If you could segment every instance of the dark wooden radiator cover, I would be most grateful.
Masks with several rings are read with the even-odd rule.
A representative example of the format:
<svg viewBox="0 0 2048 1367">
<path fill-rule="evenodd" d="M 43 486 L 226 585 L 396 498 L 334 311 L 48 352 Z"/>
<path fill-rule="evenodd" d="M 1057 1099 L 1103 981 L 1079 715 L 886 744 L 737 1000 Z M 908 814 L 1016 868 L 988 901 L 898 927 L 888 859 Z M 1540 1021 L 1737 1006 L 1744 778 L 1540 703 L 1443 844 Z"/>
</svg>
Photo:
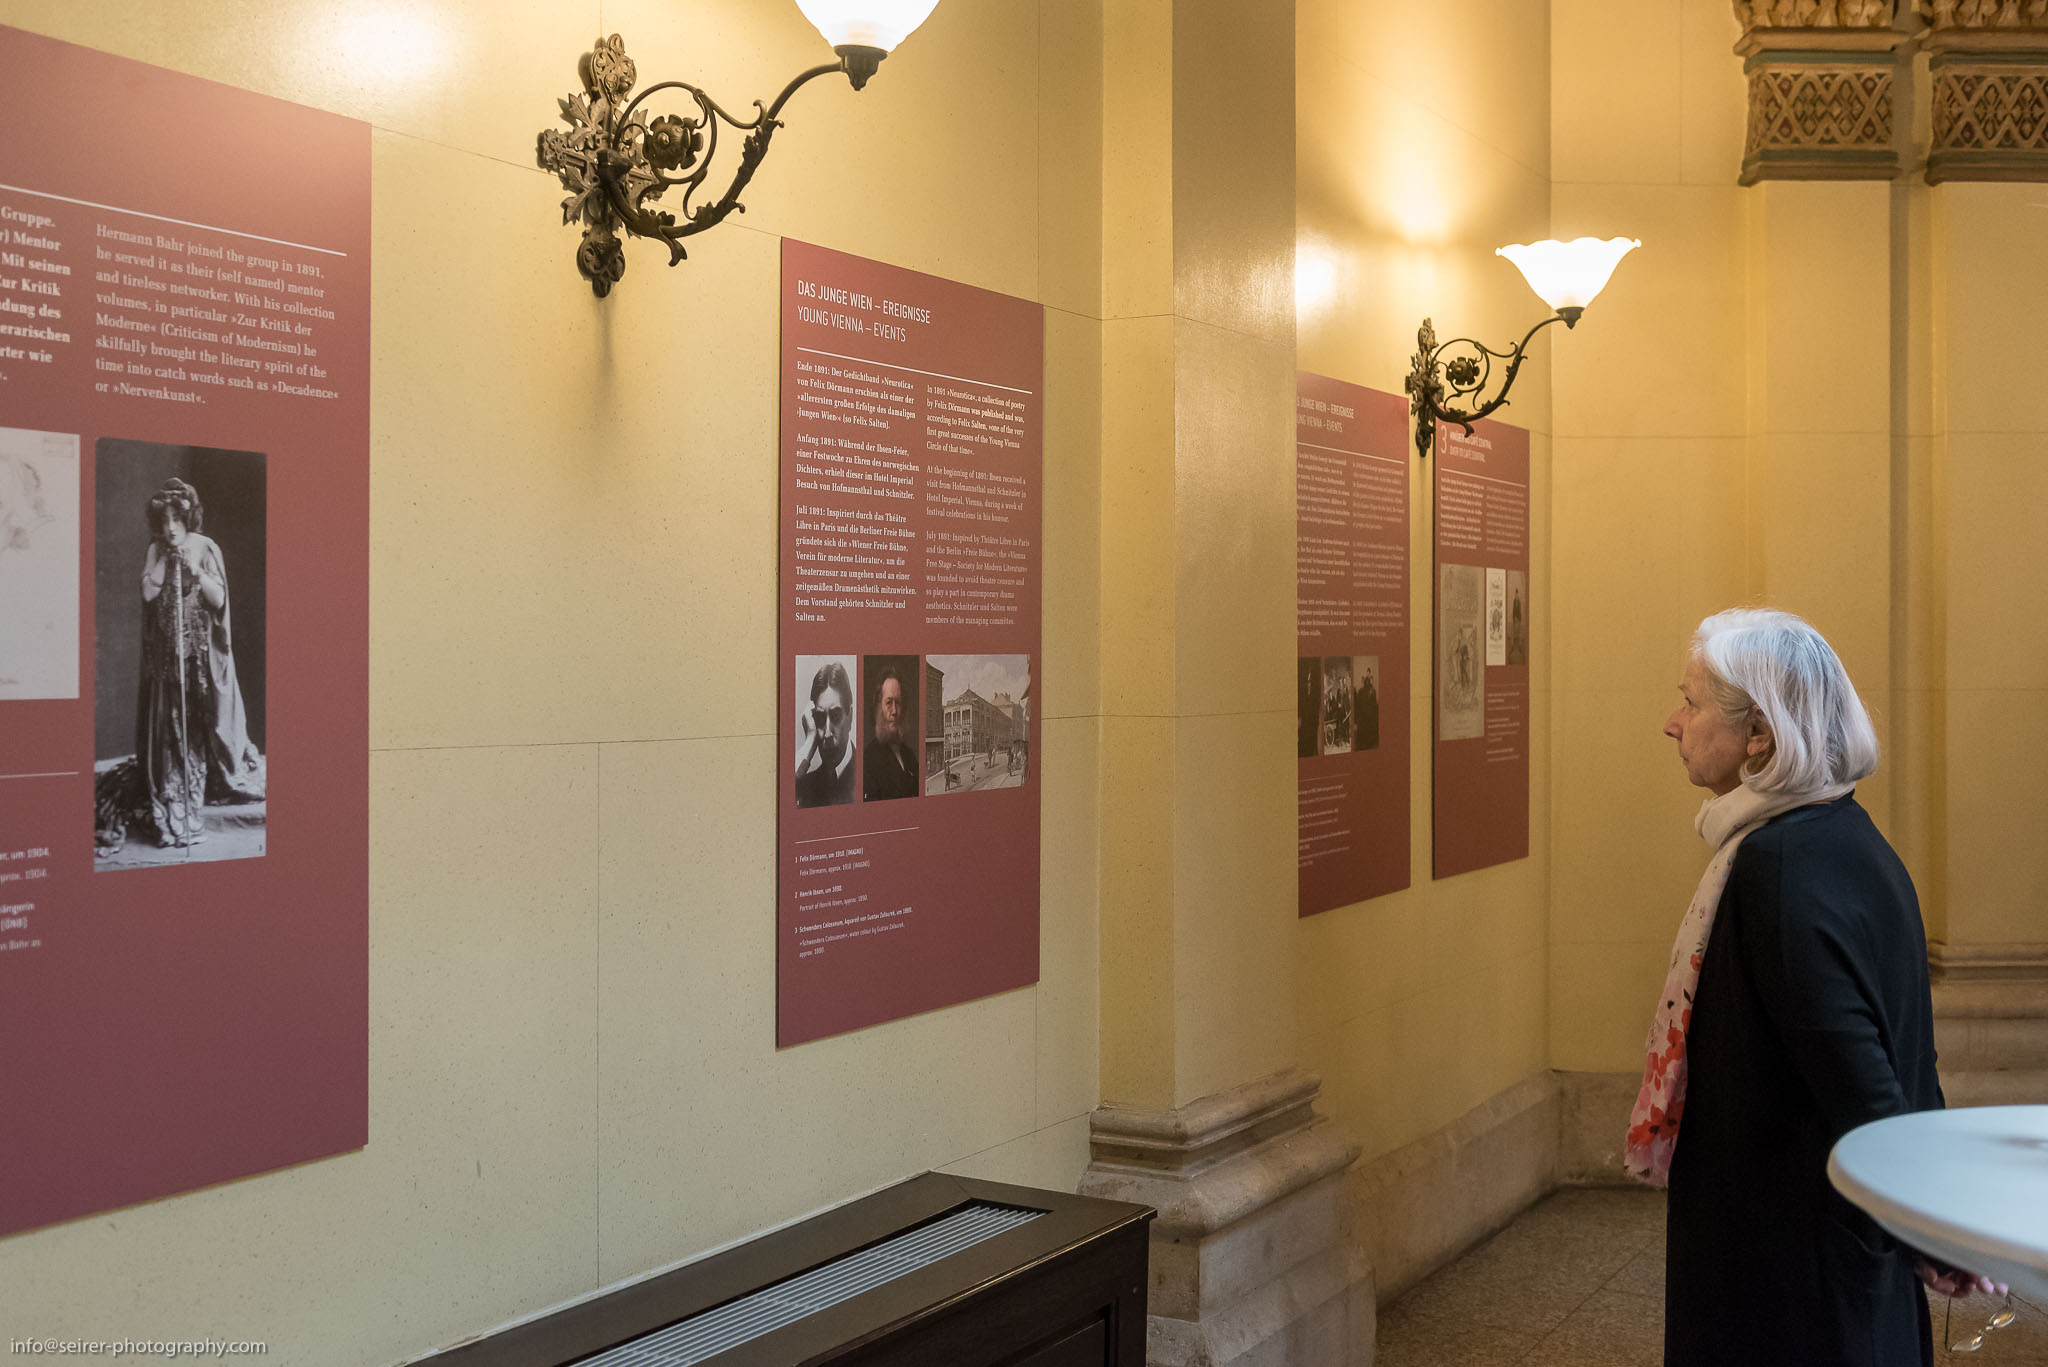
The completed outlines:
<svg viewBox="0 0 2048 1367">
<path fill-rule="evenodd" d="M 1042 1217 L 704 1361 L 704 1367 L 1106 1367 L 1143 1367 L 1145 1360 L 1148 1223 L 1156 1213 L 1147 1207 L 929 1173 L 681 1268 L 426 1359 L 436 1367 L 563 1367 L 867 1247 L 976 1201 L 1043 1211 Z"/>
</svg>

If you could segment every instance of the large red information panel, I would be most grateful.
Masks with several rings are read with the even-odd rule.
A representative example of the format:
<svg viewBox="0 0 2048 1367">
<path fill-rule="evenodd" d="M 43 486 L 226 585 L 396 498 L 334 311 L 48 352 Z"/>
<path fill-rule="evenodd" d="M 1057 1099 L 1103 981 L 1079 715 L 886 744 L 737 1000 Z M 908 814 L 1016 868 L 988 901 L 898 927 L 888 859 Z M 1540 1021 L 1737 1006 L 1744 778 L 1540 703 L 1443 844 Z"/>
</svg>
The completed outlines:
<svg viewBox="0 0 2048 1367">
<path fill-rule="evenodd" d="M 1040 789 L 1032 714 L 1040 710 L 1042 309 L 1036 304 L 788 240 L 782 269 L 781 586 L 778 922 L 778 1044 L 792 1045 L 1032 983 L 1038 979 Z"/>
<path fill-rule="evenodd" d="M 16 124 L 0 147 L 0 1235 L 361 1146 L 367 1127 L 367 644 L 369 137 L 367 125 L 1 27 L 0 76 Z"/>
<path fill-rule="evenodd" d="M 1299 915 L 1306 916 L 1409 887 L 1409 749 L 1408 439 L 1406 398 L 1303 372 L 1297 378 L 1297 618 Z"/>
<path fill-rule="evenodd" d="M 1433 872 L 1438 879 L 1522 858 L 1528 855 L 1530 698 L 1529 643 L 1532 606 L 1529 584 L 1529 435 L 1526 430 L 1483 419 L 1470 436 L 1449 423 L 1440 425 L 1436 447 L 1435 606 L 1436 610 Z"/>
</svg>

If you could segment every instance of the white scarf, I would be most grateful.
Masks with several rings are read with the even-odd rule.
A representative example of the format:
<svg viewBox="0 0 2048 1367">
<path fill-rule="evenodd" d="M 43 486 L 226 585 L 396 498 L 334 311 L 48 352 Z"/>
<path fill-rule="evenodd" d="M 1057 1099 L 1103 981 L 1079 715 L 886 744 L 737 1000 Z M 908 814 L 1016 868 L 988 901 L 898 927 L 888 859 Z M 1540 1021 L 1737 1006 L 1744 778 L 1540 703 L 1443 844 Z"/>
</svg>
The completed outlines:
<svg viewBox="0 0 2048 1367">
<path fill-rule="evenodd" d="M 1629 1174 L 1653 1187 L 1666 1188 L 1682 1115 L 1688 1071 L 1686 1048 L 1693 1000 L 1707 944 L 1737 850 L 1745 836 L 1771 818 L 1797 807 L 1833 800 L 1851 791 L 1852 785 L 1836 785 L 1814 791 L 1763 793 L 1745 784 L 1701 804 L 1694 827 L 1714 852 L 1679 927 L 1664 985 L 1647 1040 L 1645 1069 L 1626 1137 L 1624 1167 Z"/>
</svg>

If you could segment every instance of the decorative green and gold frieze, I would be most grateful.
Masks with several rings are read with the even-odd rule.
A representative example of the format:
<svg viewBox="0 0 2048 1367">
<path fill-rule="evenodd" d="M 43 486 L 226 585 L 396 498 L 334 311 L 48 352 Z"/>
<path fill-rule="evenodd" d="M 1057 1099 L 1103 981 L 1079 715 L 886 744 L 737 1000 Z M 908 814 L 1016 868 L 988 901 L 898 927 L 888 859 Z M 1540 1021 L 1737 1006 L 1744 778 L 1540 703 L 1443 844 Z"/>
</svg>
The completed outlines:
<svg viewBox="0 0 2048 1367">
<path fill-rule="evenodd" d="M 1929 53 L 1931 139 L 1926 177 L 1930 183 L 1961 180 L 2048 181 L 2048 0 L 1920 0 L 1920 13 L 1929 26 L 1923 43 Z"/>
<path fill-rule="evenodd" d="M 1745 31 L 1735 50 L 1744 57 L 1748 86 L 1748 124 L 1740 181 L 1745 185 L 1773 179 L 1891 179 L 1900 168 L 1894 133 L 1895 50 L 1902 36 L 1894 30 L 1894 0 L 1735 0 L 1735 12 Z"/>
</svg>

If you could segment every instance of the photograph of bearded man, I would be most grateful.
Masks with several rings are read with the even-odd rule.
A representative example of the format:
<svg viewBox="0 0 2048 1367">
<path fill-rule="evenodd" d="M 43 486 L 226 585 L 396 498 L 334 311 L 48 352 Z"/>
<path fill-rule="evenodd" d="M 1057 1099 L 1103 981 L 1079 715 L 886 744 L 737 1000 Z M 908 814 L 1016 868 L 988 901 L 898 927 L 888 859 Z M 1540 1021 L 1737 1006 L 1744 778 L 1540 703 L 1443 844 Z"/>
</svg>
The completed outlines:
<svg viewBox="0 0 2048 1367">
<path fill-rule="evenodd" d="M 864 759 L 862 797 L 865 802 L 918 796 L 920 788 L 920 763 L 915 734 L 919 718 L 918 699 L 919 658 L 912 656 L 866 656 L 863 660 L 864 700 L 872 722 L 872 738 Z"/>
</svg>

